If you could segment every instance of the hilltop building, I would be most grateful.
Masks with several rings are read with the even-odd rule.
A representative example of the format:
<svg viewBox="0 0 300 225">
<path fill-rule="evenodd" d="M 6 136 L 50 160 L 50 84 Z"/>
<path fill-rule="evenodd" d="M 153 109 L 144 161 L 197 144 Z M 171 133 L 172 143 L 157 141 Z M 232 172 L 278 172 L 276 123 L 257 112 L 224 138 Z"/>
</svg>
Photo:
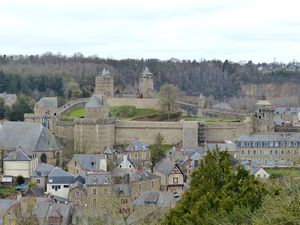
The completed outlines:
<svg viewBox="0 0 300 225">
<path fill-rule="evenodd" d="M 141 76 L 139 80 L 139 96 L 142 98 L 153 98 L 154 96 L 154 88 L 153 75 L 148 68 L 147 66 L 141 75 Z"/>
<path fill-rule="evenodd" d="M 114 78 L 110 73 L 109 71 L 104 68 L 101 74 L 102 75 L 98 75 L 95 80 L 95 94 L 101 96 L 114 97 Z"/>
</svg>

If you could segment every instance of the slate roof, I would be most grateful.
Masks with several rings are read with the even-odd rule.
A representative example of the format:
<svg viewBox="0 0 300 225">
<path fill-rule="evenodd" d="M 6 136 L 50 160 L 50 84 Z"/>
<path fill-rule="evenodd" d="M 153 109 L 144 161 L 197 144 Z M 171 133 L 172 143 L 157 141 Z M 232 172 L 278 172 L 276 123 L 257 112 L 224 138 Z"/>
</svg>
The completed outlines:
<svg viewBox="0 0 300 225">
<path fill-rule="evenodd" d="M 51 184 L 73 184 L 75 181 L 75 177 L 74 175 L 63 170 L 57 167 L 54 167 L 52 171 L 49 173 L 48 178 L 48 183 Z"/>
<path fill-rule="evenodd" d="M 145 170 L 142 171 L 138 170 L 134 170 L 136 171 L 129 172 L 130 180 L 131 181 L 142 181 L 152 179 L 159 179 L 160 177 L 150 172 Z"/>
<path fill-rule="evenodd" d="M 15 99 L 17 99 L 17 98 L 16 94 L 9 94 L 5 92 L 1 93 L 0 94 L 0 98 L 4 99 L 4 101 L 11 101 Z"/>
<path fill-rule="evenodd" d="M 57 108 L 58 106 L 58 102 L 57 97 L 45 97 L 41 98 L 38 102 L 37 105 L 41 107 L 52 107 Z"/>
<path fill-rule="evenodd" d="M 143 192 L 138 198 L 133 201 L 133 204 L 140 206 L 154 205 L 157 206 L 162 207 L 171 208 L 171 207 L 173 203 L 174 197 L 172 192 L 157 192 L 145 191 L 147 192 Z"/>
<path fill-rule="evenodd" d="M 275 132 L 271 133 L 271 132 L 269 133 L 258 133 L 250 135 L 243 135 L 238 138 L 237 141 L 300 141 L 300 133 L 292 132 L 294 133 L 285 133 Z"/>
<path fill-rule="evenodd" d="M 263 167 L 258 166 L 255 162 L 251 161 L 251 163 L 249 166 L 249 160 L 241 160 L 241 162 L 240 162 L 243 167 L 248 171 L 250 175 L 253 175 Z"/>
<path fill-rule="evenodd" d="M 130 150 L 139 151 L 148 151 L 149 149 L 149 145 L 147 144 L 145 144 L 140 141 L 136 139 L 134 140 L 127 146 L 126 151 L 132 151 Z"/>
<path fill-rule="evenodd" d="M 142 75 L 152 75 L 152 74 L 147 66 L 146 67 L 143 72 Z"/>
<path fill-rule="evenodd" d="M 21 122 L 17 122 L 5 121 L 0 131 L 0 148 L 6 150 L 15 150 L 19 146 L 21 146 L 28 151 L 39 152 L 43 152 L 55 150 L 59 150 L 61 147 L 58 141 L 54 136 L 48 129 L 37 123 Z"/>
<path fill-rule="evenodd" d="M 211 150 L 212 150 L 218 146 L 221 151 L 223 151 L 227 150 L 229 152 L 233 152 L 237 151 L 236 146 L 234 143 L 208 143 L 207 146 L 208 149 Z"/>
<path fill-rule="evenodd" d="M 103 154 L 75 154 L 73 157 L 73 159 L 71 161 L 75 160 L 77 164 L 78 163 L 80 165 L 81 169 L 86 170 L 96 170 L 100 168 L 100 159 L 104 159 L 107 157 Z"/>
<path fill-rule="evenodd" d="M 110 147 L 107 147 L 103 153 L 107 155 L 113 155 L 116 151 L 116 150 Z"/>
<path fill-rule="evenodd" d="M 86 108 L 94 108 L 103 107 L 103 102 L 95 95 L 93 95 L 86 104 L 85 107 Z"/>
<path fill-rule="evenodd" d="M 96 172 L 94 173 L 88 173 L 86 176 L 86 185 L 104 185 L 111 184 L 112 182 L 112 177 L 110 172 L 102 172 L 100 173 Z M 96 182 L 93 181 L 95 180 Z"/>
<path fill-rule="evenodd" d="M 31 194 L 35 197 L 43 197 L 43 194 L 41 190 L 38 186 L 36 186 L 29 188 L 29 189 L 26 194 L 27 195 L 31 195 Z"/>
<path fill-rule="evenodd" d="M 62 203 L 57 203 L 55 204 L 50 205 L 47 216 L 47 217 L 46 221 L 47 219 L 48 221 L 49 217 L 60 217 L 62 218 L 61 225 L 65 225 L 69 224 L 69 222 L 71 211 L 71 205 L 61 204 Z"/>
<path fill-rule="evenodd" d="M 102 71 L 101 76 L 109 76 L 110 74 L 109 70 L 105 70 L 107 69 L 105 67 Z"/>
<path fill-rule="evenodd" d="M 173 160 L 172 162 L 169 158 L 165 158 L 163 159 L 155 165 L 153 170 L 155 171 L 155 170 L 165 175 L 169 175 L 172 171 L 176 164 Z"/>
<path fill-rule="evenodd" d="M 232 110 L 232 108 L 230 104 L 225 102 L 219 102 L 221 103 L 217 103 L 212 106 L 212 108 L 217 109 Z"/>
<path fill-rule="evenodd" d="M 121 194 L 125 196 L 130 196 L 131 194 L 131 189 L 129 184 L 115 184 L 113 187 L 113 191 L 117 194 Z"/>
<path fill-rule="evenodd" d="M 29 156 L 25 153 L 21 147 L 18 147 L 15 152 L 11 152 L 2 160 L 7 161 L 31 161 L 31 157 L 30 159 Z"/>
<path fill-rule="evenodd" d="M 32 177 L 47 177 L 49 174 L 54 168 L 54 166 L 49 164 L 44 163 L 40 163 L 34 171 Z"/>
</svg>

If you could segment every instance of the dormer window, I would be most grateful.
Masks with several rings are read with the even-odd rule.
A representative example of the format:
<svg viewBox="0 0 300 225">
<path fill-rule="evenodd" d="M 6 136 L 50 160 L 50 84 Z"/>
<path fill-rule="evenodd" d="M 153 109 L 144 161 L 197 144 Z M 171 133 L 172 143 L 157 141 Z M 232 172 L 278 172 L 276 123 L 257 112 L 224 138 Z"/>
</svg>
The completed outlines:
<svg viewBox="0 0 300 225">
<path fill-rule="evenodd" d="M 98 183 L 97 182 L 97 178 L 95 177 L 93 177 L 92 182 L 94 184 Z"/>
<path fill-rule="evenodd" d="M 94 166 L 94 162 L 91 162 L 91 166 Z"/>
<path fill-rule="evenodd" d="M 75 160 L 74 165 L 77 166 L 77 162 Z"/>
</svg>

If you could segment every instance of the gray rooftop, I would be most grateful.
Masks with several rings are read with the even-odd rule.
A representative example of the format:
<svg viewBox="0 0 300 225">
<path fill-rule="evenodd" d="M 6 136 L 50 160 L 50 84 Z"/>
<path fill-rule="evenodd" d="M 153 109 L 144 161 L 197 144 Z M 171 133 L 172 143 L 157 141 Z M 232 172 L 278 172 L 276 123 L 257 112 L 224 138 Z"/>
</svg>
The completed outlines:
<svg viewBox="0 0 300 225">
<path fill-rule="evenodd" d="M 144 206 L 151 205 L 162 207 L 171 208 L 172 205 L 174 200 L 174 197 L 172 192 L 155 192 L 145 191 L 147 192 L 143 192 L 138 198 L 133 201 L 133 204 L 140 206 Z"/>
<path fill-rule="evenodd" d="M 134 150 L 135 151 L 148 151 L 149 149 L 149 145 L 147 144 L 145 144 L 140 141 L 136 139 L 134 140 L 127 146 L 126 151 Z"/>
<path fill-rule="evenodd" d="M 15 150 L 18 146 L 22 146 L 26 151 L 43 152 L 47 151 L 58 150 L 61 148 L 59 143 L 53 135 L 48 129 L 37 123 L 21 122 L 17 122 L 5 121 L 0 131 L 0 148 L 4 150 Z"/>
<path fill-rule="evenodd" d="M 44 97 L 42 98 L 41 98 L 37 104 L 40 107 L 52 107 L 57 108 L 58 106 L 58 102 L 57 97 Z"/>
<path fill-rule="evenodd" d="M 258 133 L 250 135 L 243 135 L 238 138 L 237 141 L 300 141 L 300 133 L 287 133 L 271 132 L 269 133 Z"/>
<path fill-rule="evenodd" d="M 93 95 L 86 104 L 85 107 L 86 108 L 94 108 L 103 107 L 103 102 L 95 95 Z"/>
<path fill-rule="evenodd" d="M 29 157 L 21 147 L 19 147 L 14 151 L 9 153 L 3 160 L 6 161 L 31 161 L 31 157 L 30 159 Z"/>
<path fill-rule="evenodd" d="M 86 178 L 86 185 L 107 185 L 112 183 L 112 177 L 110 172 L 101 172 L 97 173 L 99 172 L 95 173 L 88 173 L 85 178 Z"/>
<path fill-rule="evenodd" d="M 57 167 L 54 167 L 52 171 L 49 173 L 48 178 L 48 183 L 53 184 L 73 184 L 75 181 L 75 177 L 74 175 L 63 170 Z"/>
<path fill-rule="evenodd" d="M 144 71 L 143 71 L 142 75 L 152 75 L 152 74 L 147 66 L 146 67 Z"/>
<path fill-rule="evenodd" d="M 86 170 L 98 170 L 100 167 L 100 159 L 104 159 L 107 157 L 103 154 L 75 154 L 72 160 L 72 161 L 74 160 L 80 165 L 81 169 Z"/>
<path fill-rule="evenodd" d="M 155 165 L 153 170 L 155 171 L 155 170 L 165 175 L 169 175 L 173 169 L 175 167 L 176 163 L 168 158 L 165 158 L 163 159 Z"/>
<path fill-rule="evenodd" d="M 212 106 L 212 108 L 216 109 L 231 110 L 232 110 L 232 108 L 230 104 L 225 102 L 219 102 L 221 103 L 217 103 Z"/>
<path fill-rule="evenodd" d="M 55 203 L 55 204 L 50 205 L 47 216 L 47 221 L 49 218 L 50 217 L 57 217 L 62 218 L 62 221 L 60 223 L 61 225 L 65 225 L 69 224 L 69 221 L 71 213 L 71 205 L 68 205 L 59 203 Z"/>
<path fill-rule="evenodd" d="M 52 170 L 53 170 L 54 166 L 49 164 L 43 163 L 39 163 L 37 167 L 33 173 L 32 177 L 47 177 Z"/>
</svg>

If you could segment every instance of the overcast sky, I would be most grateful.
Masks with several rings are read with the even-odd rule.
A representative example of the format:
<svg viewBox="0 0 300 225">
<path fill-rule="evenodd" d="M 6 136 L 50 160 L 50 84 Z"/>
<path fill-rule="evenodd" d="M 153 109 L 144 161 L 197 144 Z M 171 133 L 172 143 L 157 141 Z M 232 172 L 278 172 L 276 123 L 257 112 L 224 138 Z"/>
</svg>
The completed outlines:
<svg viewBox="0 0 300 225">
<path fill-rule="evenodd" d="M 41 54 L 48 51 L 70 55 L 79 51 L 86 56 L 93 55 L 118 59 L 125 58 L 148 58 L 169 59 L 173 57 L 180 59 L 216 59 L 236 61 L 243 60 L 252 60 L 256 62 L 268 62 L 277 61 L 288 62 L 294 60 L 300 61 L 300 3 L 296 0 L 184 0 L 102 0 L 83 0 L 79 1 L 71 0 L 0 0 L 0 54 Z"/>
</svg>

